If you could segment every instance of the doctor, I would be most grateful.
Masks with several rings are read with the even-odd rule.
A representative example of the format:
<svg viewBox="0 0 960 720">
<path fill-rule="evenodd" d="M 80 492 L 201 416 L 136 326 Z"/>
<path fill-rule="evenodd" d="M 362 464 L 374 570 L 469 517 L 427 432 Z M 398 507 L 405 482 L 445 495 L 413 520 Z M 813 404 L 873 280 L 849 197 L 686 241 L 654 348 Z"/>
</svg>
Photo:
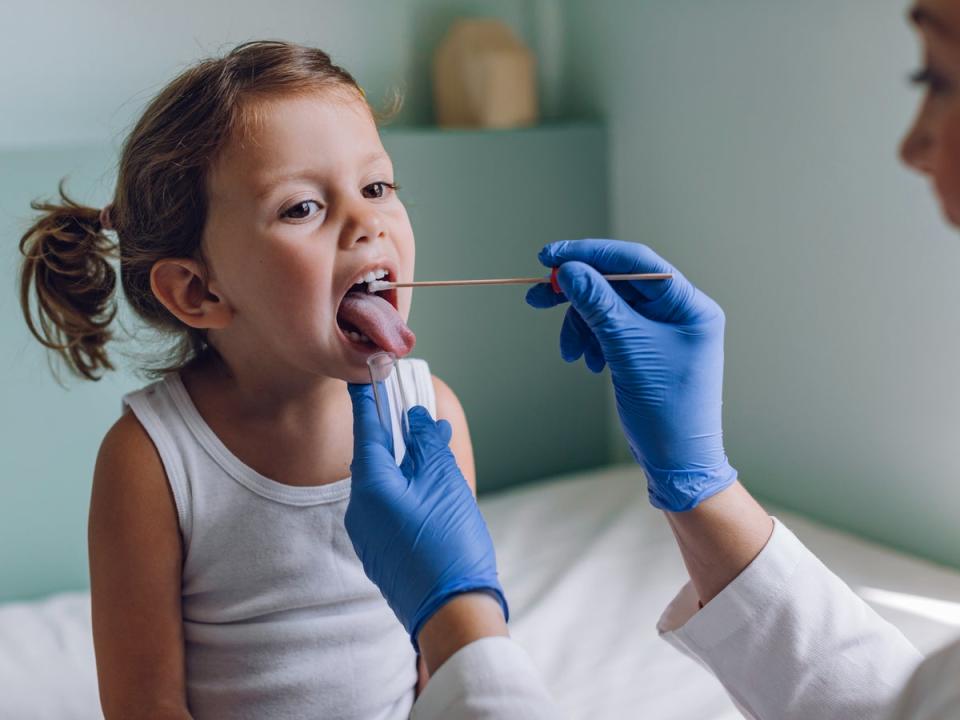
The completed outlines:
<svg viewBox="0 0 960 720">
<path fill-rule="evenodd" d="M 782 524 L 768 515 L 740 484 L 723 450 L 721 421 L 724 317 L 721 308 L 647 247 L 607 239 L 548 244 L 538 256 L 546 267 L 559 266 L 560 297 L 546 285 L 533 288 L 526 299 L 537 308 L 570 301 L 560 338 L 561 354 L 568 362 L 582 357 L 593 372 L 609 365 L 622 428 L 647 481 L 651 503 L 666 513 L 691 579 L 661 616 L 657 629 L 668 641 L 712 671 L 748 718 L 872 718 L 926 720 L 960 718 L 960 642 L 926 658 L 837 578 Z M 353 491 L 346 517 L 347 529 L 368 575 L 379 587 L 425 659 L 433 676 L 414 708 L 413 718 L 554 718 L 560 715 L 527 656 L 509 639 L 506 626 L 508 607 L 497 577 L 495 554 L 487 528 L 449 449 L 450 426 L 416 407 L 410 413 L 412 439 L 404 465 L 398 469 L 378 421 L 369 386 L 350 386 L 355 416 Z M 903 160 L 932 179 L 948 220 L 960 226 L 960 4 L 954 0 L 920 0 L 910 14 L 923 39 L 926 68 L 915 79 L 928 87 L 916 123 L 902 144 Z M 600 273 L 674 272 L 673 280 L 611 287 Z"/>
</svg>

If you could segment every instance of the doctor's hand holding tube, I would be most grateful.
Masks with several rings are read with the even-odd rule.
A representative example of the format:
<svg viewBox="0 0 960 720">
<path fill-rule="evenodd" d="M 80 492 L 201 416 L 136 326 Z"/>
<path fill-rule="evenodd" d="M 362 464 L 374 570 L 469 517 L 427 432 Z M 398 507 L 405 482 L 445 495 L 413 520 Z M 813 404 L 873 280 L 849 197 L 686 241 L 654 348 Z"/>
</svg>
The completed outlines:
<svg viewBox="0 0 960 720">
<path fill-rule="evenodd" d="M 451 427 L 446 420 L 435 421 L 423 406 L 410 409 L 406 456 L 398 468 L 391 446 L 391 439 L 380 423 L 371 385 L 349 384 L 354 416 L 354 448 L 351 493 L 345 517 L 345 526 L 366 574 L 378 587 L 424 658 L 432 677 L 410 715 L 416 720 L 478 720 L 500 718 L 547 720 L 558 717 L 557 710 L 528 657 L 507 638 L 508 607 L 498 577 L 494 548 L 485 521 L 450 449 Z"/>
</svg>

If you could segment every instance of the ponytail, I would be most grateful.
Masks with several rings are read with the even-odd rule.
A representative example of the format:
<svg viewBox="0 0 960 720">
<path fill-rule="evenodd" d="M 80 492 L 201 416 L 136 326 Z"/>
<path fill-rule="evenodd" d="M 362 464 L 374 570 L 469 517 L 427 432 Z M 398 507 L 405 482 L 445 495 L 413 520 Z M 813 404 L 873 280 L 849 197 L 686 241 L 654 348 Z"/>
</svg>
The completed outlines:
<svg viewBox="0 0 960 720">
<path fill-rule="evenodd" d="M 118 311 L 114 297 L 117 275 L 109 260 L 116 256 L 116 245 L 106 237 L 100 211 L 76 203 L 66 196 L 61 182 L 59 190 L 62 204 L 33 201 L 31 207 L 42 214 L 21 238 L 19 248 L 24 257 L 20 279 L 20 298 L 22 310 L 30 331 L 43 345 L 61 355 L 72 372 L 86 379 L 99 380 L 103 371 L 114 369 L 104 349 L 112 334 L 107 328 Z M 32 284 L 36 300 L 36 309 L 30 302 Z"/>
</svg>

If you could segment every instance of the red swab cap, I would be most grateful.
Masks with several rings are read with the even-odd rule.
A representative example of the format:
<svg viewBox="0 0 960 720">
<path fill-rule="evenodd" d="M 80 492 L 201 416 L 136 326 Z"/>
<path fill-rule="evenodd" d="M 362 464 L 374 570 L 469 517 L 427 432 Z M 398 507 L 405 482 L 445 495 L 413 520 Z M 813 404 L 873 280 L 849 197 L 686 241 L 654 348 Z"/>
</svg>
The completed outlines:
<svg viewBox="0 0 960 720">
<path fill-rule="evenodd" d="M 554 267 L 551 271 L 550 279 L 550 283 L 553 289 L 556 294 L 561 294 L 563 292 L 558 283 L 557 277 L 558 275 L 559 267 Z"/>
</svg>

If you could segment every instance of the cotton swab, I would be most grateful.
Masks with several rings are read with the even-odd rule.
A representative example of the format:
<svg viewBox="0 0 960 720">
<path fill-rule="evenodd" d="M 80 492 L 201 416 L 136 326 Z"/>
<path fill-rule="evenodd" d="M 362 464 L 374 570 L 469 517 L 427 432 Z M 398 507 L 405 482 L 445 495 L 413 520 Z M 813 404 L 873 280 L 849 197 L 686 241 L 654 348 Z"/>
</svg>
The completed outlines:
<svg viewBox="0 0 960 720">
<path fill-rule="evenodd" d="M 550 277 L 520 277 L 493 279 L 450 280 L 430 281 L 417 281 L 402 283 L 378 280 L 368 283 L 368 292 L 374 293 L 389 289 L 402 288 L 454 286 L 491 285 L 531 284 L 550 283 L 556 293 L 562 292 L 557 282 L 557 276 L 558 268 L 553 268 Z M 602 275 L 609 281 L 647 281 L 672 279 L 673 275 L 669 273 L 634 273 L 630 274 L 616 274 Z"/>
</svg>

